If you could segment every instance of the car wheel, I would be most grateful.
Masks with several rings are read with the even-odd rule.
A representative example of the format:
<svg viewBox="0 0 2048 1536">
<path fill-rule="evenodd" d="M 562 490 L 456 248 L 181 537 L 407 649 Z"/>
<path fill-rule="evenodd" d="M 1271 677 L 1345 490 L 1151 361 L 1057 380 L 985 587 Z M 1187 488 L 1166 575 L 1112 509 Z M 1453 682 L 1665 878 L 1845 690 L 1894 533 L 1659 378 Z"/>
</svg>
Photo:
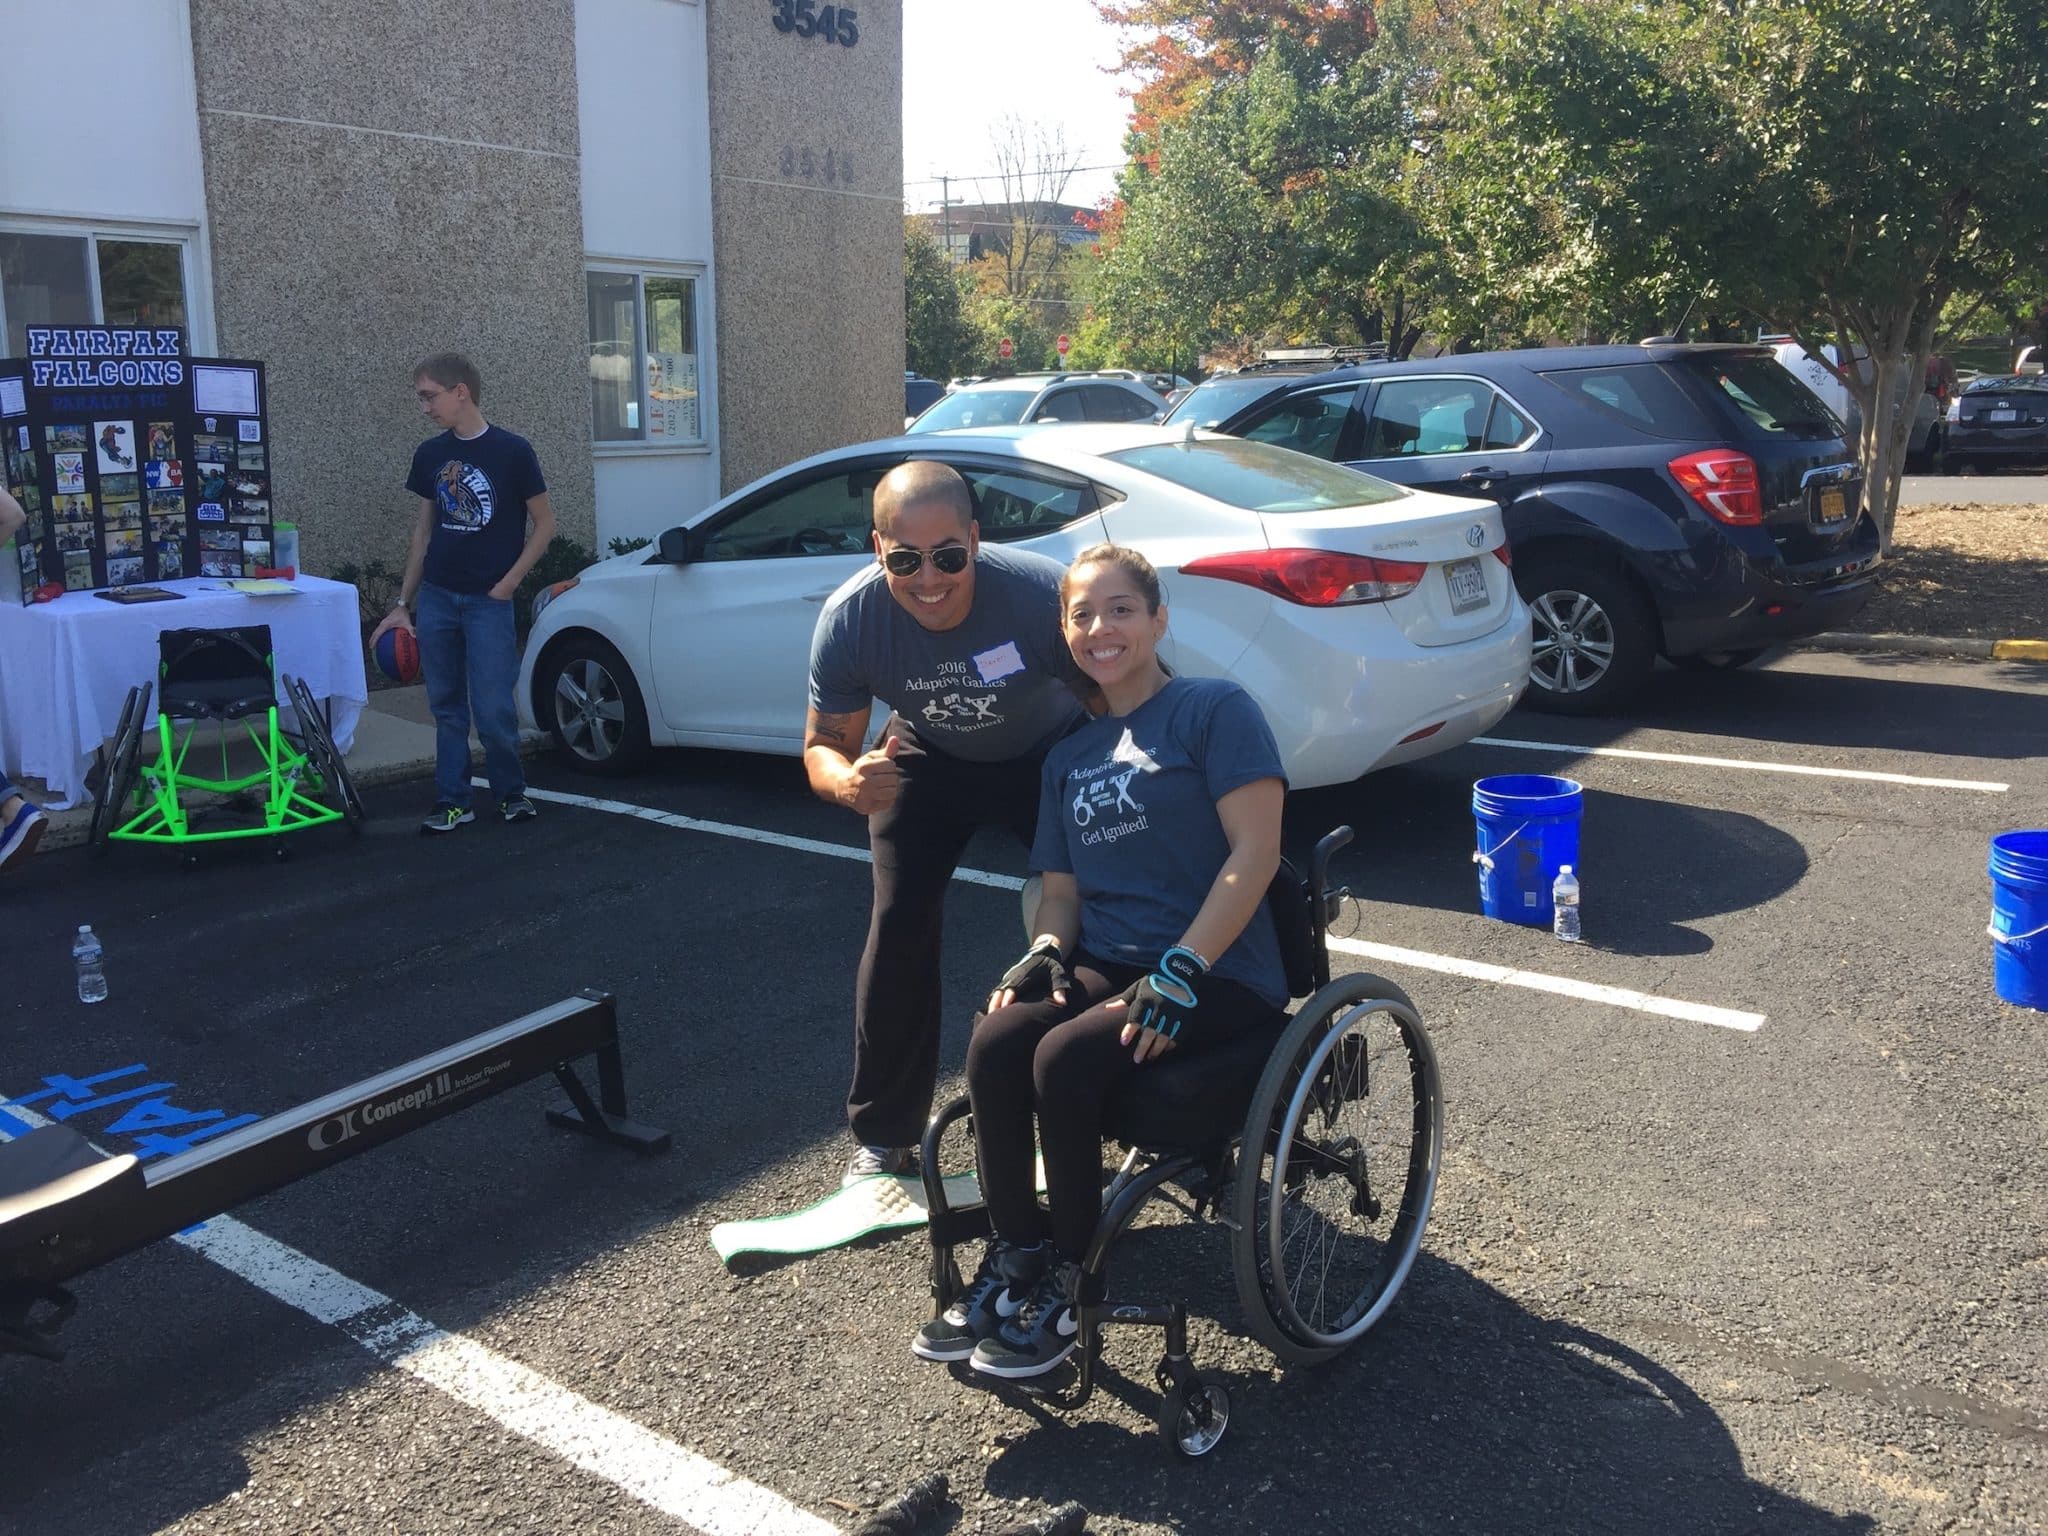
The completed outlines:
<svg viewBox="0 0 2048 1536">
<path fill-rule="evenodd" d="M 1770 647 L 1751 647 L 1719 651 L 1712 651 L 1668 658 L 1677 668 L 1694 671 L 1732 671 L 1747 666 L 1767 653 Z"/>
<path fill-rule="evenodd" d="M 1606 713 L 1623 705 L 1649 675 L 1656 653 L 1655 623 L 1649 605 L 1626 576 L 1609 568 L 1537 560 L 1516 568 L 1517 585 L 1532 615 L 1531 684 L 1523 699 L 1534 708 L 1552 713 L 1587 715 Z"/>
<path fill-rule="evenodd" d="M 644 766 L 650 754 L 648 719 L 641 695 L 630 669 L 612 645 L 593 635 L 573 635 L 549 652 L 537 678 L 536 715 L 569 765 L 581 772 L 603 776 L 624 775 Z"/>
</svg>

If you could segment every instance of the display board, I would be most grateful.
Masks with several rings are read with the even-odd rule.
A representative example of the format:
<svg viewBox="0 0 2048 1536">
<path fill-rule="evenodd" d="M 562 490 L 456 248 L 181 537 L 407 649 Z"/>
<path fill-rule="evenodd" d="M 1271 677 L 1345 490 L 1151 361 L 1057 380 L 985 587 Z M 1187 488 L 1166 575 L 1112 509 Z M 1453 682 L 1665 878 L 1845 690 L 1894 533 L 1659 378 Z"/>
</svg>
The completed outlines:
<svg viewBox="0 0 2048 1536">
<path fill-rule="evenodd" d="M 17 552 L 24 604 L 46 583 L 72 591 L 198 576 L 245 577 L 272 565 L 272 490 L 265 371 L 259 362 L 190 357 L 182 330 L 162 328 L 28 326 L 26 358 L 0 361 L 0 431 L 6 435 L 6 482 L 30 518 Z"/>
</svg>

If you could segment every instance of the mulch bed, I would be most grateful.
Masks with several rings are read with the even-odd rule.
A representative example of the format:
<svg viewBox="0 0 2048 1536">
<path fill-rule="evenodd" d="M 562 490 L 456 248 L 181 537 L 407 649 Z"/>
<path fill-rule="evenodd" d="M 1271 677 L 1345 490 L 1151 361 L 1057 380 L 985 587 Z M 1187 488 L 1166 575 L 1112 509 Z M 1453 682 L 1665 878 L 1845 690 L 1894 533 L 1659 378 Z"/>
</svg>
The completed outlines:
<svg viewBox="0 0 2048 1536">
<path fill-rule="evenodd" d="M 1898 513 L 1891 559 L 1884 572 L 1881 591 L 1851 623 L 1856 632 L 1987 639 L 2048 638 L 2048 504 L 1902 506 Z"/>
</svg>

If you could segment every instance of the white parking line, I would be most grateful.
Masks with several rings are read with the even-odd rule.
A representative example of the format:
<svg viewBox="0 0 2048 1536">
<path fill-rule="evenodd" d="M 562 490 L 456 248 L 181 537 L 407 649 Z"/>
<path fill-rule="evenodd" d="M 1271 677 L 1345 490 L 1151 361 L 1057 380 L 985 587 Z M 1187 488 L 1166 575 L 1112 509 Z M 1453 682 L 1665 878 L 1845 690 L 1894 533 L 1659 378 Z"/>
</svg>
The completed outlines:
<svg viewBox="0 0 2048 1536">
<path fill-rule="evenodd" d="M 1628 989 L 1373 942 L 1331 936 L 1327 941 L 1331 950 L 1396 965 L 1418 968 L 1503 985 L 1538 991 L 1750 1033 L 1762 1028 L 1767 1015 L 1667 998 Z"/>
<path fill-rule="evenodd" d="M 1811 776 L 1988 793 L 2006 793 L 2011 789 L 2008 783 L 1916 776 L 1872 771 L 1618 748 L 1487 737 L 1474 737 L 1471 744 L 1570 755 L 1599 756 L 1807 776 Z"/>
<path fill-rule="evenodd" d="M 407 1373 L 564 1459 L 710 1536 L 838 1536 L 836 1526 L 465 1336 L 447 1332 L 389 1298 L 229 1216 L 217 1216 L 173 1239 L 229 1272 L 317 1321 L 337 1327 L 381 1362 Z M 53 1122 L 29 1109 L 8 1105 L 0 1116 L 0 1141 L 11 1139 L 7 1120 L 45 1127 Z"/>
<path fill-rule="evenodd" d="M 1661 997 L 1637 991 L 1382 944 L 1332 937 L 1328 943 L 1332 950 L 1499 984 L 1554 993 L 1632 1010 L 1750 1032 L 1762 1027 L 1766 1015 Z M 706 821 L 614 800 L 529 788 L 527 792 L 534 799 L 634 817 L 681 829 L 701 832 L 868 863 L 868 850 L 726 823 Z M 1018 877 L 963 867 L 955 870 L 956 881 L 1021 892 L 1025 881 Z M 476 786 L 487 789 L 487 781 L 479 779 Z"/>
</svg>

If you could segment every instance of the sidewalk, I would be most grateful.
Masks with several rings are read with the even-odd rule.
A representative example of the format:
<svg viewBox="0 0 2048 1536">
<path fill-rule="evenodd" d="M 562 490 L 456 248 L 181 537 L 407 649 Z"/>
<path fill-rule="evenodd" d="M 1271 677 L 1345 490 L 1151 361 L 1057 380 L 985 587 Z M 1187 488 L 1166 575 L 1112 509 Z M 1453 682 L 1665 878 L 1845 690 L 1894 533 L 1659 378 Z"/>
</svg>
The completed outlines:
<svg viewBox="0 0 2048 1536">
<path fill-rule="evenodd" d="M 352 779 L 362 792 L 392 782 L 431 776 L 435 765 L 436 735 L 423 684 L 372 690 L 360 718 L 346 761 Z M 47 852 L 84 843 L 89 827 L 92 807 L 88 804 L 64 811 L 49 811 L 50 826 L 39 851 Z M 530 757 L 547 739 L 536 732 L 522 732 L 521 753 Z M 423 815 L 431 800 L 431 786 L 421 787 L 419 809 Z M 481 764 L 481 748 L 472 735 L 472 761 Z M 27 787 L 32 800 L 38 786 L 31 782 Z"/>
</svg>

